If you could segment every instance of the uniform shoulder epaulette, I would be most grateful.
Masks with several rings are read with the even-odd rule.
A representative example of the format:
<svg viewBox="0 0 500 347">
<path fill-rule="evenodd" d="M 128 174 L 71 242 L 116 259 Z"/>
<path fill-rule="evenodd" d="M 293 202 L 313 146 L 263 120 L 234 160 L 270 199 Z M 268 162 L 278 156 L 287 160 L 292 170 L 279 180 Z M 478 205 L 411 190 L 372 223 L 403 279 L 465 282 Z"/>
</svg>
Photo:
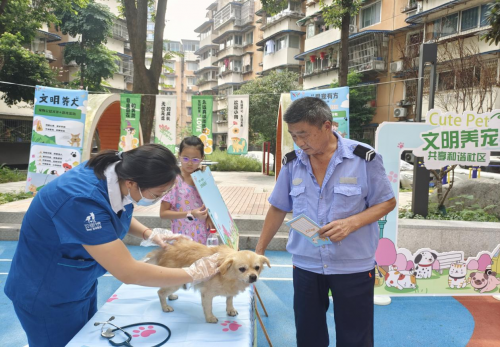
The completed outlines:
<svg viewBox="0 0 500 347">
<path fill-rule="evenodd" d="M 296 159 L 297 157 L 297 155 L 295 151 L 292 151 L 286 154 L 285 155 L 282 160 L 282 165 L 285 165 L 290 162 Z"/>
<path fill-rule="evenodd" d="M 369 162 L 370 161 L 371 161 L 375 158 L 376 154 L 376 152 L 372 149 L 365 147 L 361 145 L 357 145 L 354 150 L 353 153 L 354 154 Z"/>
</svg>

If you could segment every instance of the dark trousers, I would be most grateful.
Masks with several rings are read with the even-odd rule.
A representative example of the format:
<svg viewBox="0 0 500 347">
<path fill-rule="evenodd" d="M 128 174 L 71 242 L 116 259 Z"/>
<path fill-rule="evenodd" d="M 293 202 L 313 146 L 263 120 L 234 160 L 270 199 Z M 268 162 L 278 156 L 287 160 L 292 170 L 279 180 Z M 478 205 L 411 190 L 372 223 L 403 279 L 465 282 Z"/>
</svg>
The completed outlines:
<svg viewBox="0 0 500 347">
<path fill-rule="evenodd" d="M 293 272 L 294 298 L 294 307 L 297 343 L 297 347 L 324 347 L 329 346 L 329 336 L 327 326 L 326 313 L 329 307 L 329 300 L 328 293 L 330 288 L 332 293 L 337 347 L 365 347 L 374 346 L 374 281 L 375 277 L 374 270 L 360 273 L 333 275 L 324 275 L 314 273 L 294 267 Z"/>
<path fill-rule="evenodd" d="M 56 308 L 50 311 L 46 312 L 31 313 L 14 304 L 14 308 L 20 322 L 28 338 L 28 343 L 30 347 L 64 347 L 81 329 L 92 317 L 97 311 L 97 295 L 93 295 L 92 297 L 86 300 L 67 305 L 63 308 Z"/>
</svg>

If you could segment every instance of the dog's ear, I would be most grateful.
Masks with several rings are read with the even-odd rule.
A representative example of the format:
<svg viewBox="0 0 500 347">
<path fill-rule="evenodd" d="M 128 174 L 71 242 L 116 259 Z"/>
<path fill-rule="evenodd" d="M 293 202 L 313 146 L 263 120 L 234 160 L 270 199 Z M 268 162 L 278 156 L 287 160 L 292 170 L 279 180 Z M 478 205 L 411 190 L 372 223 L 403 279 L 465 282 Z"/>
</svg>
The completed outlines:
<svg viewBox="0 0 500 347">
<path fill-rule="evenodd" d="M 225 275 L 229 269 L 232 265 L 234 261 L 234 259 L 232 258 L 228 258 L 220 265 L 219 270 L 219 271 L 221 275 Z"/>
<path fill-rule="evenodd" d="M 469 273 L 471 274 L 468 276 L 473 277 L 476 275 L 476 272 L 471 272 L 473 273 Z"/>
<path fill-rule="evenodd" d="M 422 258 L 422 254 L 418 254 L 415 258 L 415 263 L 418 264 L 419 264 Z"/>
<path fill-rule="evenodd" d="M 437 255 L 436 254 L 431 252 L 432 257 L 433 255 L 434 260 L 438 259 L 437 258 Z"/>
<path fill-rule="evenodd" d="M 271 267 L 270 262 L 268 258 L 264 256 L 261 255 L 260 258 L 262 266 L 265 262 L 270 269 Z"/>
</svg>

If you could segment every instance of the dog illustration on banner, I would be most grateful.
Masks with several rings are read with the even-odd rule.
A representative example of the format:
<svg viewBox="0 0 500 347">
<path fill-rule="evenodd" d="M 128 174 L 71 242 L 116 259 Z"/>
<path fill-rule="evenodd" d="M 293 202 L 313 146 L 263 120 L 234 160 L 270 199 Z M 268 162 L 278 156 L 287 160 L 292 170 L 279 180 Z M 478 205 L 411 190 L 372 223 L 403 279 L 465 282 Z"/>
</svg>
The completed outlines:
<svg viewBox="0 0 500 347">
<path fill-rule="evenodd" d="M 247 143 L 245 139 L 243 138 L 236 137 L 232 137 L 231 140 L 232 140 L 232 144 L 229 148 L 229 152 L 236 153 L 242 153 L 245 151 Z"/>
<path fill-rule="evenodd" d="M 376 256 L 377 265 L 375 273 L 379 273 L 381 278 L 375 286 L 376 294 L 388 294 L 396 292 L 405 295 L 420 295 L 429 293 L 446 294 L 451 290 L 461 295 L 496 294 L 500 285 L 500 280 L 497 276 L 500 268 L 500 245 L 497 246 L 493 252 L 481 252 L 475 257 L 470 257 L 466 259 L 462 251 L 448 252 L 440 252 L 427 248 L 418 250 L 414 253 L 402 248 L 397 249 L 392 241 L 386 238 L 380 238 Z"/>
</svg>

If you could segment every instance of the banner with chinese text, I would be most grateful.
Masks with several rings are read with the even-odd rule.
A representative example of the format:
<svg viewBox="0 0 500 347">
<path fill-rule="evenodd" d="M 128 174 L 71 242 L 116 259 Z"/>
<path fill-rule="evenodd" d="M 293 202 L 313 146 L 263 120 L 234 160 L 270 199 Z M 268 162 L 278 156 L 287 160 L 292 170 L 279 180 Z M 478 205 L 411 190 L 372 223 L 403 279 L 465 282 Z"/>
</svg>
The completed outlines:
<svg viewBox="0 0 500 347">
<path fill-rule="evenodd" d="M 120 100 L 121 120 L 119 148 L 120 151 L 127 151 L 138 147 L 140 143 L 140 118 L 141 98 L 141 94 L 120 94 Z"/>
<path fill-rule="evenodd" d="M 498 147 L 498 140 L 500 125 L 500 114 L 498 110 L 490 113 L 485 113 L 479 114 L 475 112 L 468 111 L 461 114 L 455 114 L 434 109 L 428 112 L 426 119 L 426 124 L 439 127 L 420 134 L 423 144 L 413 151 L 416 156 L 424 158 L 425 166 L 428 169 L 440 169 L 448 165 L 456 164 L 478 166 L 487 166 L 490 161 L 490 147 Z"/>
<path fill-rule="evenodd" d="M 249 132 L 249 95 L 228 95 L 228 119 L 227 154 L 248 154 Z"/>
<path fill-rule="evenodd" d="M 156 97 L 155 120 L 155 134 L 154 143 L 161 144 L 169 149 L 173 153 L 175 154 L 176 135 L 176 122 L 177 118 L 176 114 L 177 106 L 177 96 L 157 95 Z"/>
<path fill-rule="evenodd" d="M 490 238 L 490 231 L 481 230 L 481 222 L 476 222 L 473 235 L 462 229 L 455 229 L 454 221 L 440 220 L 441 228 L 430 229 L 426 221 L 419 222 L 415 219 L 415 227 L 421 227 L 421 236 L 405 242 L 405 248 L 399 247 L 398 242 L 400 183 L 405 174 L 400 168 L 402 152 L 410 150 L 417 156 L 423 157 L 425 168 L 433 170 L 442 170 L 444 166 L 458 165 L 488 166 L 490 151 L 500 151 L 500 110 L 480 114 L 469 111 L 458 114 L 432 109 L 426 115 L 426 123 L 408 122 L 383 122 L 376 130 L 375 149 L 384 158 L 383 162 L 387 177 L 395 194 L 397 205 L 392 211 L 378 221 L 379 233 L 379 241 L 375 256 L 376 261 L 375 274 L 375 294 L 393 296 L 437 296 L 498 295 L 500 286 L 500 245 L 498 240 Z M 473 202 L 481 209 L 486 209 L 486 205 L 491 204 L 488 200 L 479 198 Z M 450 180 L 457 182 L 453 177 L 463 170 L 457 167 Z M 487 178 L 477 178 L 475 184 L 482 185 L 481 180 L 494 181 Z M 470 195 L 474 195 L 476 185 L 471 185 Z"/>
<path fill-rule="evenodd" d="M 26 191 L 32 193 L 34 197 L 42 187 L 57 177 L 79 164 L 81 159 L 88 95 L 88 91 L 60 89 L 40 86 L 36 86 L 35 93 L 33 125 Z"/>
<path fill-rule="evenodd" d="M 192 95 L 192 134 L 199 137 L 205 145 L 204 149 L 205 155 L 213 153 L 212 121 L 213 101 L 213 96 L 209 95 Z"/>
<path fill-rule="evenodd" d="M 330 108 L 332 112 L 333 121 L 332 126 L 332 130 L 336 131 L 338 134 L 344 138 L 349 138 L 350 135 L 349 130 L 349 87 L 338 87 L 340 88 L 323 89 L 319 90 L 297 91 L 291 91 L 291 96 L 292 102 L 303 97 L 314 97 L 319 98 L 326 102 Z"/>
</svg>

